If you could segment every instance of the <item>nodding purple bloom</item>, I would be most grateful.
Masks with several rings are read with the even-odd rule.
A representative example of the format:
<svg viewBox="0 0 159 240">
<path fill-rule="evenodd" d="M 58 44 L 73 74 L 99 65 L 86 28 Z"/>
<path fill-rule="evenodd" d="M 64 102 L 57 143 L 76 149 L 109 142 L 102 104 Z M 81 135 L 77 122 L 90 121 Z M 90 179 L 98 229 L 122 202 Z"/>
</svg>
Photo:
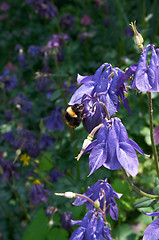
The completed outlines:
<svg viewBox="0 0 159 240">
<path fill-rule="evenodd" d="M 64 129 L 64 125 L 62 121 L 62 108 L 58 106 L 57 105 L 53 111 L 52 111 L 51 115 L 44 118 L 43 121 L 46 121 L 46 128 L 49 130 L 54 130 L 52 131 L 58 130 L 62 130 Z"/>
<path fill-rule="evenodd" d="M 47 87 L 49 82 L 50 82 L 48 76 L 42 75 L 40 75 L 36 77 L 37 83 L 37 88 L 39 92 L 44 92 L 45 91 Z"/>
<path fill-rule="evenodd" d="M 8 70 L 6 70 L 4 71 L 2 76 L 0 76 L 0 86 L 1 84 L 5 86 L 4 87 L 6 91 L 10 91 L 15 88 L 17 87 L 17 79 L 16 75 L 10 75 L 10 71 Z"/>
<path fill-rule="evenodd" d="M 53 34 L 50 40 L 48 41 L 47 46 L 49 48 L 58 48 L 63 45 L 63 41 L 67 41 L 69 37 L 68 34 L 62 34 L 58 33 L 60 34 Z"/>
<path fill-rule="evenodd" d="M 105 193 L 106 203 L 106 214 L 107 216 L 108 212 L 113 220 L 117 220 L 118 218 L 118 210 L 117 205 L 114 198 L 115 197 L 119 199 L 123 195 L 114 191 L 112 187 L 108 182 L 106 178 L 105 180 L 98 180 L 93 186 L 89 187 L 88 188 L 86 192 L 82 195 L 89 197 L 89 198 L 94 201 L 98 200 L 100 204 L 100 207 L 103 211 L 104 205 L 104 196 Z M 89 210 L 93 210 L 94 208 L 93 204 L 84 198 L 78 197 L 74 202 L 73 204 L 77 206 L 84 204 L 86 204 L 86 208 Z M 103 195 L 103 192 L 101 191 L 105 191 Z"/>
<path fill-rule="evenodd" d="M 48 199 L 47 194 L 51 193 L 50 192 L 44 188 L 41 184 L 35 183 L 37 184 L 33 184 L 31 187 L 31 191 L 29 195 L 29 199 L 30 197 L 33 204 L 38 204 L 40 202 L 46 202 Z"/>
<path fill-rule="evenodd" d="M 47 0 L 26 0 L 26 3 L 29 4 L 34 7 L 35 11 L 39 13 L 38 14 L 42 15 L 42 16 L 51 20 L 55 17 L 58 13 L 57 7 Z"/>
<path fill-rule="evenodd" d="M 12 98 L 9 102 L 9 104 L 14 104 L 17 109 L 23 112 L 24 112 L 28 113 L 31 109 L 31 104 L 29 100 L 21 94 L 17 94 L 16 96 Z"/>
<path fill-rule="evenodd" d="M 90 211 L 86 213 L 86 214 L 82 220 L 83 221 L 73 221 L 72 219 L 72 225 L 80 225 L 80 227 L 75 230 L 72 234 L 70 238 L 70 240 L 94 240 L 92 239 L 104 240 L 105 238 L 108 240 L 113 240 L 113 239 L 110 234 L 110 229 L 105 225 L 103 217 L 101 213 L 99 212 Z"/>
<path fill-rule="evenodd" d="M 55 168 L 56 169 L 53 169 L 50 175 L 50 181 L 55 183 L 58 182 L 58 178 L 63 177 L 65 176 L 59 171 L 59 170 Z"/>
<path fill-rule="evenodd" d="M 143 240 L 158 240 L 159 238 L 159 218 L 155 220 L 146 228 L 146 229 L 144 233 Z M 145 214 L 145 215 L 153 217 L 159 217 L 159 212 L 149 213 L 142 212 Z"/>
<path fill-rule="evenodd" d="M 72 29 L 75 19 L 70 13 L 66 13 L 63 17 L 60 18 L 59 23 L 62 29 Z"/>
<path fill-rule="evenodd" d="M 11 121 L 13 116 L 12 113 L 12 111 L 10 110 L 5 110 L 4 115 L 4 116 L 6 120 L 7 121 Z"/>
<path fill-rule="evenodd" d="M 2 173 L 0 173 L 0 175 L 3 181 L 8 181 L 12 179 L 13 178 L 19 179 L 19 174 L 17 170 L 17 169 L 19 166 L 19 164 L 14 163 L 4 159 L 1 159 L 0 162 L 0 166 Z"/>
<path fill-rule="evenodd" d="M 25 69 L 26 68 L 27 68 L 29 64 L 27 60 L 26 59 L 25 53 L 24 53 L 22 48 L 21 47 L 18 53 L 18 60 L 21 67 Z"/>
<path fill-rule="evenodd" d="M 55 207 L 51 206 L 48 206 L 45 212 L 47 217 L 48 216 L 49 216 L 53 214 L 55 210 Z"/>
<path fill-rule="evenodd" d="M 40 47 L 38 46 L 29 46 L 28 51 L 29 55 L 32 57 L 36 57 L 37 55 L 40 51 Z"/>
<path fill-rule="evenodd" d="M 106 111 L 103 105 L 105 105 L 107 109 L 110 116 L 119 110 L 120 106 L 120 102 L 119 97 L 124 90 L 124 86 L 123 82 L 119 85 L 117 90 L 117 85 L 119 80 L 124 73 L 118 68 L 113 68 L 109 63 L 105 63 L 100 66 L 94 75 L 90 76 L 82 76 L 78 75 L 77 82 L 82 85 L 79 87 L 73 95 L 68 105 L 81 104 L 81 102 L 84 106 L 84 110 L 83 114 L 85 115 L 83 122 L 85 128 L 89 132 L 96 126 L 103 121 L 106 116 Z M 126 101 L 122 103 L 128 110 L 128 105 Z"/>
<path fill-rule="evenodd" d="M 26 149 L 29 156 L 35 158 L 39 155 L 39 147 L 37 139 L 38 138 L 34 135 L 28 130 L 22 130 L 20 131 L 19 132 L 19 136 L 15 137 L 15 139 L 13 143 L 14 148 L 17 149 L 22 149 L 20 150 Z"/>
<path fill-rule="evenodd" d="M 67 230 L 69 230 L 71 228 L 71 224 L 72 216 L 73 218 L 72 212 L 63 212 L 61 221 L 62 225 L 63 228 Z"/>
<path fill-rule="evenodd" d="M 54 145 L 54 141 L 53 138 L 50 137 L 47 133 L 43 133 L 41 139 L 40 144 L 40 148 L 43 149 Z"/>
<path fill-rule="evenodd" d="M 158 75 L 159 67 L 159 61 L 158 54 L 157 54 L 159 49 L 155 49 L 153 45 L 147 45 L 143 52 L 142 53 L 136 70 L 132 85 L 130 87 L 133 89 L 137 89 L 142 92 L 148 92 L 146 91 L 153 92 L 159 92 L 159 73 Z M 149 66 L 148 67 L 147 59 L 148 53 L 150 49 L 152 52 L 151 58 Z"/>
<path fill-rule="evenodd" d="M 12 130 L 7 132 L 1 135 L 3 136 L 1 137 L 2 139 L 3 140 L 10 143 L 11 144 L 13 144 L 15 139 L 13 131 Z"/>
<path fill-rule="evenodd" d="M 96 170 L 102 166 L 102 165 L 107 168 L 113 170 L 120 169 L 118 168 L 122 167 L 133 177 L 137 175 L 138 171 L 139 164 L 136 152 L 134 151 L 136 150 L 143 155 L 147 156 L 134 141 L 128 138 L 128 135 L 126 130 L 124 126 L 119 118 L 116 117 L 109 120 L 104 119 L 106 120 L 103 121 L 103 125 L 99 130 L 97 134 L 97 138 L 98 139 L 93 142 L 95 144 L 92 144 L 93 148 L 89 156 L 89 160 L 90 174 L 91 174 Z"/>
</svg>

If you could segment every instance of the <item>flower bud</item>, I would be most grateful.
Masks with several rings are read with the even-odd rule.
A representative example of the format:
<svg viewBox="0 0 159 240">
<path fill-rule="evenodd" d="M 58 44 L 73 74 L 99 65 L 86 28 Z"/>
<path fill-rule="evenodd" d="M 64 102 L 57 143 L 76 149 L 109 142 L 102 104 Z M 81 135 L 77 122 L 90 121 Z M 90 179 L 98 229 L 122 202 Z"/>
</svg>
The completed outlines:
<svg viewBox="0 0 159 240">
<path fill-rule="evenodd" d="M 95 208 L 99 208 L 100 207 L 100 203 L 98 199 L 96 199 L 95 203 L 94 201 L 94 206 Z"/>
<path fill-rule="evenodd" d="M 134 32 L 134 40 L 135 44 L 140 48 L 138 49 L 143 49 L 143 44 L 141 44 L 145 41 L 144 40 L 141 34 L 137 31 L 136 26 L 136 22 L 135 20 L 133 24 L 133 22 L 130 24 Z"/>
</svg>

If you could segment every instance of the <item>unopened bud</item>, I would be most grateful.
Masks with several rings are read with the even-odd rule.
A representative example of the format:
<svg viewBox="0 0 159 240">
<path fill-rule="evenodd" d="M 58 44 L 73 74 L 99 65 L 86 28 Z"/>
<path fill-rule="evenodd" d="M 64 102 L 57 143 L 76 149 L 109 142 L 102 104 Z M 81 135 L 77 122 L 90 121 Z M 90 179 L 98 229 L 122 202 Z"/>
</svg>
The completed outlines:
<svg viewBox="0 0 159 240">
<path fill-rule="evenodd" d="M 141 44 L 145 41 L 144 40 L 141 34 L 137 31 L 136 26 L 136 22 L 135 20 L 133 24 L 133 22 L 130 24 L 134 32 L 134 40 L 135 44 L 140 48 L 138 49 L 142 49 L 143 48 L 143 44 Z"/>
<path fill-rule="evenodd" d="M 63 193 L 55 193 L 55 195 L 59 196 L 63 196 L 67 198 L 71 198 L 70 199 L 75 197 L 77 195 L 75 193 L 71 192 L 67 192 Z"/>
<path fill-rule="evenodd" d="M 95 203 L 94 201 L 94 206 L 95 208 L 99 208 L 100 207 L 100 203 L 98 199 L 96 199 Z"/>
<path fill-rule="evenodd" d="M 52 218 L 51 220 L 50 218 L 50 220 L 48 224 L 50 228 L 52 227 L 54 223 Z"/>
<path fill-rule="evenodd" d="M 84 140 L 81 151 L 76 158 L 77 160 L 78 162 L 79 160 L 83 154 L 85 150 L 91 143 L 93 138 L 89 135 L 88 136 L 85 140 Z"/>
</svg>

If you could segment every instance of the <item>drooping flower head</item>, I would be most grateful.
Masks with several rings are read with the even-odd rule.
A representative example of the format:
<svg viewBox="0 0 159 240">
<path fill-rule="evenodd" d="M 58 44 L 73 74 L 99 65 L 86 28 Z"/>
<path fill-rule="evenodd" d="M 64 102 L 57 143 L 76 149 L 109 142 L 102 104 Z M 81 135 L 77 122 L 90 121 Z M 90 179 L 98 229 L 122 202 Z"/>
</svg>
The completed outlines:
<svg viewBox="0 0 159 240">
<path fill-rule="evenodd" d="M 112 187 L 108 182 L 106 178 L 105 180 L 98 180 L 93 186 L 89 187 L 88 187 L 87 191 L 82 195 L 89 197 L 89 198 L 94 201 L 98 200 L 100 204 L 100 207 L 103 211 L 104 207 L 104 196 L 106 200 L 106 216 L 109 212 L 110 214 L 110 215 L 113 220 L 117 220 L 118 218 L 118 210 L 117 205 L 114 198 L 115 197 L 119 199 L 123 195 L 114 191 Z M 86 208 L 89 210 L 93 210 L 94 209 L 94 205 L 86 199 L 84 198 L 79 197 L 74 201 L 74 205 L 79 206 L 79 205 L 86 204 Z"/>
<path fill-rule="evenodd" d="M 109 169 L 114 170 L 118 169 L 122 166 L 131 176 L 135 176 L 138 172 L 139 163 L 138 160 L 135 150 L 144 155 L 145 155 L 138 145 L 132 140 L 128 138 L 128 135 L 126 130 L 124 126 L 119 118 L 116 117 L 109 120 L 104 119 L 106 120 L 103 121 L 103 125 L 99 130 L 97 134 L 97 139 L 93 142 L 91 144 L 92 148 L 93 148 L 89 156 L 89 160 L 90 174 L 91 174 L 96 170 L 103 165 L 105 167 Z M 90 150 L 90 146 L 88 146 L 89 152 Z M 85 152 L 86 154 L 87 150 L 86 148 Z"/>
<path fill-rule="evenodd" d="M 73 218 L 72 212 L 63 212 L 61 221 L 62 225 L 63 228 L 67 230 L 69 230 L 71 228 L 71 224 L 72 216 Z"/>
<path fill-rule="evenodd" d="M 109 63 L 105 63 L 99 67 L 95 74 L 91 76 L 80 76 L 79 74 L 77 80 L 79 84 L 82 84 L 76 91 L 73 95 L 68 105 L 79 104 L 83 103 L 84 107 L 84 113 L 83 111 L 84 116 L 83 123 L 87 131 L 89 132 L 103 120 L 106 116 L 106 112 L 103 105 L 105 105 L 107 109 L 110 116 L 118 111 L 120 107 L 120 102 L 119 97 L 124 90 L 124 85 L 123 83 L 117 88 L 118 81 L 124 73 L 118 68 L 113 68 Z M 128 105 L 125 100 L 124 105 L 128 110 Z"/>
<path fill-rule="evenodd" d="M 146 229 L 144 233 L 143 240 L 151 240 L 149 239 L 158 240 L 159 238 L 159 218 L 155 220 L 146 228 Z M 145 214 L 145 215 L 153 217 L 159 217 L 159 212 L 149 213 L 142 212 Z"/>
<path fill-rule="evenodd" d="M 4 71 L 2 76 L 0 76 L 0 86 L 4 87 L 6 91 L 10 91 L 15 88 L 17 87 L 17 79 L 16 75 L 10 75 L 10 71 L 8 70 L 6 70 Z"/>
<path fill-rule="evenodd" d="M 41 150 L 42 149 L 46 148 L 50 146 L 53 146 L 54 145 L 54 141 L 53 138 L 50 137 L 47 133 L 43 133 L 41 138 L 40 145 Z"/>
<path fill-rule="evenodd" d="M 63 17 L 60 18 L 59 23 L 62 29 L 72 29 L 73 27 L 73 26 L 75 19 L 70 13 L 66 13 Z"/>
<path fill-rule="evenodd" d="M 146 91 L 153 92 L 158 92 L 159 90 L 159 76 L 158 72 L 159 70 L 159 66 L 158 49 L 155 50 L 154 46 L 149 44 L 146 47 L 142 53 L 137 67 L 132 85 L 130 87 L 133 89 L 137 89 L 142 92 L 148 92 Z M 147 60 L 149 50 L 153 51 L 152 52 L 150 63 L 149 66 Z"/>
<path fill-rule="evenodd" d="M 113 239 L 110 234 L 110 228 L 105 225 L 103 217 L 101 213 L 100 212 L 90 211 L 89 212 L 88 211 L 82 220 L 83 221 L 73 221 L 72 219 L 72 225 L 80 225 L 80 227 L 75 230 L 72 234 L 70 238 L 70 240 L 78 240 L 76 239 L 83 240 L 94 240 L 92 239 L 104 240 L 105 238 L 108 240 L 113 240 Z"/>
<path fill-rule="evenodd" d="M 9 181 L 13 178 L 16 177 L 14 178 L 19 179 L 19 174 L 18 170 L 19 164 L 14 163 L 4 159 L 1 159 L 0 161 L 0 165 L 1 171 L 0 175 L 3 181 Z"/>
<path fill-rule="evenodd" d="M 29 100 L 24 96 L 21 94 L 17 94 L 16 96 L 12 98 L 9 102 L 9 104 L 14 104 L 16 108 L 20 111 L 27 113 L 31 110 L 31 104 Z"/>
<path fill-rule="evenodd" d="M 48 195 L 50 192 L 44 188 L 41 184 L 37 183 L 36 183 L 32 185 L 30 195 L 29 193 L 29 197 L 30 197 L 33 204 L 36 204 L 40 202 L 46 202 L 48 199 L 47 193 Z"/>
</svg>

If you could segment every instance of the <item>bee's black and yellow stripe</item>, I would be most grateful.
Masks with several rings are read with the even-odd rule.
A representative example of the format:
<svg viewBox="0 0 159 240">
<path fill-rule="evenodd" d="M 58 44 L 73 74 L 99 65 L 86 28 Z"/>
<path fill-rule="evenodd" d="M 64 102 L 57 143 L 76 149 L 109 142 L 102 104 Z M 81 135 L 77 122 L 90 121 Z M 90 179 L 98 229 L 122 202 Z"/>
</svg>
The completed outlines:
<svg viewBox="0 0 159 240">
<path fill-rule="evenodd" d="M 82 119 L 81 120 L 81 115 L 83 110 L 83 106 L 82 104 L 78 105 L 80 104 L 76 104 L 72 106 L 70 106 L 66 109 L 65 116 L 65 120 L 67 125 L 71 128 L 75 128 L 79 126 Z"/>
</svg>

